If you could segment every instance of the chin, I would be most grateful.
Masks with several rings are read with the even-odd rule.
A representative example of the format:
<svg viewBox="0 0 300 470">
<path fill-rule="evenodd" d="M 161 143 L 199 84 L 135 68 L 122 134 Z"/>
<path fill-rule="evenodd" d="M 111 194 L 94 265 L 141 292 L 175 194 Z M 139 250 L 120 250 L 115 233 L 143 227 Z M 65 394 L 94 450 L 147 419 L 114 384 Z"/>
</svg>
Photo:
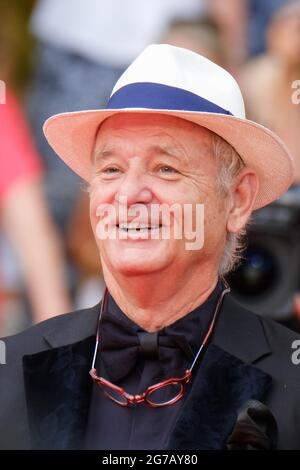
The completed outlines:
<svg viewBox="0 0 300 470">
<path fill-rule="evenodd" d="M 152 273 L 159 271 L 163 269 L 165 264 L 161 258 L 157 259 L 154 258 L 152 259 L 147 258 L 147 256 L 141 256 L 141 253 L 139 257 L 140 258 L 132 257 L 119 256 L 118 259 L 114 259 L 109 260 L 113 270 L 120 273 L 124 275 L 133 276 L 140 275 L 144 275 Z"/>
</svg>

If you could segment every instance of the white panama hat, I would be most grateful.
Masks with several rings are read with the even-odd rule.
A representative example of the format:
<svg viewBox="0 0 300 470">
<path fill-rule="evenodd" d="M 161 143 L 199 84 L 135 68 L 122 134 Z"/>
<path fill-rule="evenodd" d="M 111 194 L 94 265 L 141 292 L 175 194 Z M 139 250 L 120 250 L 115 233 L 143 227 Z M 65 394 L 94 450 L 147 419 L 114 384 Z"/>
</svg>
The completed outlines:
<svg viewBox="0 0 300 470">
<path fill-rule="evenodd" d="M 242 94 L 236 81 L 228 72 L 208 59 L 189 50 L 168 45 L 149 45 L 133 62 L 120 77 L 115 86 L 105 109 L 100 109 L 57 114 L 51 117 L 45 122 L 43 129 L 48 142 L 59 156 L 70 168 L 88 182 L 91 176 L 91 155 L 97 131 L 103 121 L 114 114 L 127 113 L 151 113 L 176 116 L 209 129 L 222 137 L 236 149 L 246 165 L 256 171 L 260 185 L 258 194 L 253 209 L 262 207 L 279 198 L 289 187 L 293 180 L 293 161 L 286 146 L 278 136 L 268 129 L 256 123 L 246 119 Z"/>
</svg>

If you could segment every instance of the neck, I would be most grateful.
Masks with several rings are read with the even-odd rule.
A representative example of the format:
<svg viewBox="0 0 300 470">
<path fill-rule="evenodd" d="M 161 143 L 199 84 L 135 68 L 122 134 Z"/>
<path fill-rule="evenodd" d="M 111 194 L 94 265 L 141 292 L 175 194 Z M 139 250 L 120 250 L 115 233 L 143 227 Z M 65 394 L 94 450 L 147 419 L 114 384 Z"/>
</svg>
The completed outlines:
<svg viewBox="0 0 300 470">
<path fill-rule="evenodd" d="M 205 302 L 216 286 L 218 279 L 217 270 L 209 270 L 202 267 L 200 275 L 198 265 L 194 273 L 188 272 L 188 276 L 176 276 L 176 278 L 167 276 L 160 273 L 140 275 L 131 277 L 113 274 L 113 270 L 107 270 L 103 265 L 103 272 L 106 285 L 113 298 L 125 315 L 146 331 L 151 332 L 157 331 L 175 322 Z"/>
</svg>

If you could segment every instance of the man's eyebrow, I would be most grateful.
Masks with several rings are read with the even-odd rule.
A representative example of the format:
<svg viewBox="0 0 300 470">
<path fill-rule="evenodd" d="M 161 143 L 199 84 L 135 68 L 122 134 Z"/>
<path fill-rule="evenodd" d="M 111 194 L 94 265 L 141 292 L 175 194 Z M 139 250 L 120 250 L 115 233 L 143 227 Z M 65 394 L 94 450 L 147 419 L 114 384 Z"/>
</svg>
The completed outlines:
<svg viewBox="0 0 300 470">
<path fill-rule="evenodd" d="M 155 154 L 160 155 L 164 155 L 174 159 L 182 163 L 183 157 L 183 152 L 179 151 L 179 150 L 172 146 L 159 144 L 152 144 L 147 148 L 146 152 L 148 155 Z M 95 150 L 94 159 L 95 162 L 100 161 L 104 161 L 109 160 L 116 155 L 117 151 L 116 147 L 110 148 L 104 148 L 102 149 Z"/>
<path fill-rule="evenodd" d="M 105 149 L 96 150 L 94 154 L 94 161 L 96 162 L 100 160 L 102 161 L 109 160 L 115 153 L 115 149 L 111 148 L 112 149 L 107 149 L 103 148 Z"/>
<path fill-rule="evenodd" d="M 148 150 L 149 153 L 154 153 L 168 156 L 175 159 L 179 161 L 182 161 L 182 156 L 183 158 L 182 152 L 179 151 L 175 148 L 171 146 L 165 145 L 156 144 L 151 146 L 150 146 Z"/>
<path fill-rule="evenodd" d="M 178 163 L 176 164 L 189 165 L 189 159 L 187 154 L 185 150 L 179 146 L 178 145 L 160 144 L 155 144 L 150 147 L 149 151 L 158 154 L 156 155 L 166 156 L 172 159 Z"/>
</svg>

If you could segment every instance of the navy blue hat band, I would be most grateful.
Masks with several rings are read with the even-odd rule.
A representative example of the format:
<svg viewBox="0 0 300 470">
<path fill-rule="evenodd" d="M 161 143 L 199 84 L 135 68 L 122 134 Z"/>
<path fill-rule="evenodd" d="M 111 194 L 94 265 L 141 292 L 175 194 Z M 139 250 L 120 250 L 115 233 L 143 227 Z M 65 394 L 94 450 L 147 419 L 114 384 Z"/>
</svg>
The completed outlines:
<svg viewBox="0 0 300 470">
<path fill-rule="evenodd" d="M 140 83 L 132 83 L 121 88 L 113 94 L 108 102 L 106 109 L 141 108 L 152 109 L 175 110 L 205 112 L 220 114 L 233 115 L 230 111 L 226 110 L 210 101 L 191 92 L 175 87 L 154 83 L 142 82 Z"/>
</svg>

